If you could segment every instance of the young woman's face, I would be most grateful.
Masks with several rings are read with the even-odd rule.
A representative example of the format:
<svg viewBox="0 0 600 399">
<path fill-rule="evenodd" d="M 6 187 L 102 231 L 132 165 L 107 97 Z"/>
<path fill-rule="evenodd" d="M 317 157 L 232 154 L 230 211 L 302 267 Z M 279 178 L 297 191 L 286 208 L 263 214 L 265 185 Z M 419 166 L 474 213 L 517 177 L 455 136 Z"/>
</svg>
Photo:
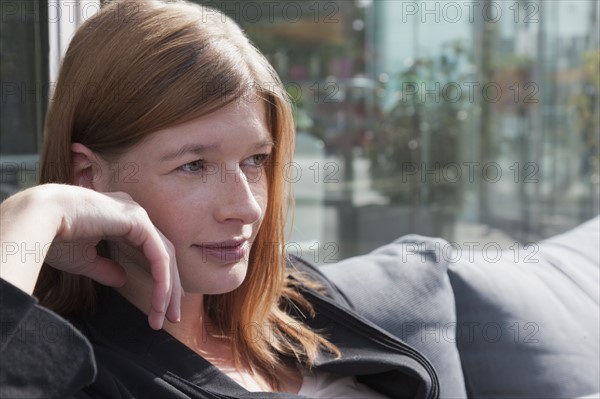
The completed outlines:
<svg viewBox="0 0 600 399">
<path fill-rule="evenodd" d="M 265 166 L 273 145 L 271 135 L 267 127 L 263 102 L 237 101 L 215 112 L 184 124 L 158 131 L 119 159 L 118 166 L 113 163 L 110 190 L 127 192 L 144 208 L 155 225 L 174 245 L 182 284 L 186 291 L 207 294 L 223 293 L 235 289 L 242 283 L 247 270 L 250 247 L 256 236 L 267 206 L 267 182 Z"/>
</svg>

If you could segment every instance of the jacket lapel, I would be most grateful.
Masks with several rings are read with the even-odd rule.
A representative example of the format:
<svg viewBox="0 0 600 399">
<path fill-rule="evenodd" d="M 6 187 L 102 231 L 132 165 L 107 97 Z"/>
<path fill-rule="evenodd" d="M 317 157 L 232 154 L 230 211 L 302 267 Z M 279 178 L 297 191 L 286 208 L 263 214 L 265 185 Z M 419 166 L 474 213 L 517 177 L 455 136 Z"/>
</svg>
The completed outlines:
<svg viewBox="0 0 600 399">
<path fill-rule="evenodd" d="M 311 328 L 323 334 L 340 349 L 342 355 L 339 359 L 324 351 L 315 365 L 315 369 L 346 375 L 356 375 L 358 380 L 369 385 L 384 394 L 394 398 L 439 398 L 439 383 L 433 367 L 425 357 L 407 344 L 347 308 L 341 307 L 329 298 L 309 290 L 303 290 L 304 295 L 309 299 L 315 308 L 316 318 L 304 320 Z"/>
</svg>

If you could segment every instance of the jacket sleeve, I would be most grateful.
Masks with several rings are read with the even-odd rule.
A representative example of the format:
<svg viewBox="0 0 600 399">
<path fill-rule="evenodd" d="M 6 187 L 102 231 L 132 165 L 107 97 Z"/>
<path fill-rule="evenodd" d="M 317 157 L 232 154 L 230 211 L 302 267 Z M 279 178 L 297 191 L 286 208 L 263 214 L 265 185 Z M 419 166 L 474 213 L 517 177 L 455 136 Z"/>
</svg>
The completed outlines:
<svg viewBox="0 0 600 399">
<path fill-rule="evenodd" d="M 0 398 L 63 398 L 73 395 L 92 382 L 95 376 L 96 370 L 92 347 L 88 341 L 74 326 L 58 315 L 38 305 L 36 299 L 0 278 Z"/>
</svg>

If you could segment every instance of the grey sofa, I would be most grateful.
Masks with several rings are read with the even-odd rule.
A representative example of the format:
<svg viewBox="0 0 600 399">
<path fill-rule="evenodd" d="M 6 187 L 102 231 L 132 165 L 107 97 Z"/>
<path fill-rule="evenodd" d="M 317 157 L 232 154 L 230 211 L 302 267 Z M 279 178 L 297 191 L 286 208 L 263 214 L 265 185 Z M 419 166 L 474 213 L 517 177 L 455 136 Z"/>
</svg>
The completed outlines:
<svg viewBox="0 0 600 399">
<path fill-rule="evenodd" d="M 438 372 L 442 398 L 554 398 L 597 397 L 600 390 L 600 280 L 599 267 L 600 218 L 595 218 L 570 231 L 528 247 L 499 251 L 489 245 L 486 251 L 453 251 L 446 241 L 414 235 L 403 237 L 368 254 L 321 266 L 321 270 L 334 281 L 360 313 L 400 337 L 427 356 Z"/>
</svg>

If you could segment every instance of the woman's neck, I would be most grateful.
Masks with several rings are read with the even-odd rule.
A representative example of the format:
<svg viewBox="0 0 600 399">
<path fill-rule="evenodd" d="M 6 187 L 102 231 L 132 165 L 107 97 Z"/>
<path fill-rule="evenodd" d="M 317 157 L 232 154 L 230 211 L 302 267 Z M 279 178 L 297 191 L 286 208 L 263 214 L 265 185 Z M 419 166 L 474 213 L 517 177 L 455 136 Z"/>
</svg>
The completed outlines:
<svg viewBox="0 0 600 399">
<path fill-rule="evenodd" d="M 195 351 L 204 350 L 211 341 L 211 325 L 207 316 L 205 313 L 203 304 L 204 298 L 202 294 L 187 293 L 182 297 L 181 306 L 181 320 L 177 323 L 172 323 L 165 319 L 163 329 L 178 340 Z"/>
<path fill-rule="evenodd" d="M 238 364 L 234 361 L 231 345 L 232 336 L 224 336 L 216 331 L 204 309 L 204 295 L 195 293 L 185 293 L 181 301 L 180 323 L 172 323 L 165 319 L 163 329 L 177 340 L 210 362 L 242 386 L 251 391 L 271 391 L 266 376 L 254 369 L 249 364 L 243 365 Z M 130 258 L 126 260 L 121 258 L 117 261 L 124 267 L 127 273 L 127 281 L 124 286 L 117 288 L 118 292 L 136 307 L 146 314 L 150 312 L 153 282 L 148 268 L 143 259 Z M 300 374 L 296 372 L 293 376 L 287 376 L 282 374 L 280 382 L 284 391 L 297 393 L 302 380 Z"/>
<path fill-rule="evenodd" d="M 176 323 L 172 323 L 165 319 L 163 329 L 179 341 L 196 351 L 204 351 L 208 350 L 207 345 L 211 345 L 212 341 L 211 336 L 211 326 L 205 313 L 203 304 L 204 298 L 202 294 L 191 293 L 187 293 L 181 298 L 180 316 L 181 314 L 180 322 Z M 128 276 L 127 283 L 123 286 L 115 289 L 125 298 L 144 313 L 149 314 L 151 306 L 152 286 L 152 281 L 145 271 L 138 267 L 126 267 Z"/>
<path fill-rule="evenodd" d="M 121 244 L 113 245 L 109 247 L 111 258 L 116 260 L 126 270 L 127 276 L 126 284 L 116 289 L 122 296 L 147 315 L 150 313 L 153 284 L 153 280 L 145 259 L 139 253 L 123 248 Z M 210 325 L 204 311 L 204 294 L 192 293 L 186 293 L 181 299 L 180 323 L 172 323 L 165 319 L 163 329 L 190 348 L 200 347 L 207 342 L 207 338 L 210 332 Z"/>
</svg>

